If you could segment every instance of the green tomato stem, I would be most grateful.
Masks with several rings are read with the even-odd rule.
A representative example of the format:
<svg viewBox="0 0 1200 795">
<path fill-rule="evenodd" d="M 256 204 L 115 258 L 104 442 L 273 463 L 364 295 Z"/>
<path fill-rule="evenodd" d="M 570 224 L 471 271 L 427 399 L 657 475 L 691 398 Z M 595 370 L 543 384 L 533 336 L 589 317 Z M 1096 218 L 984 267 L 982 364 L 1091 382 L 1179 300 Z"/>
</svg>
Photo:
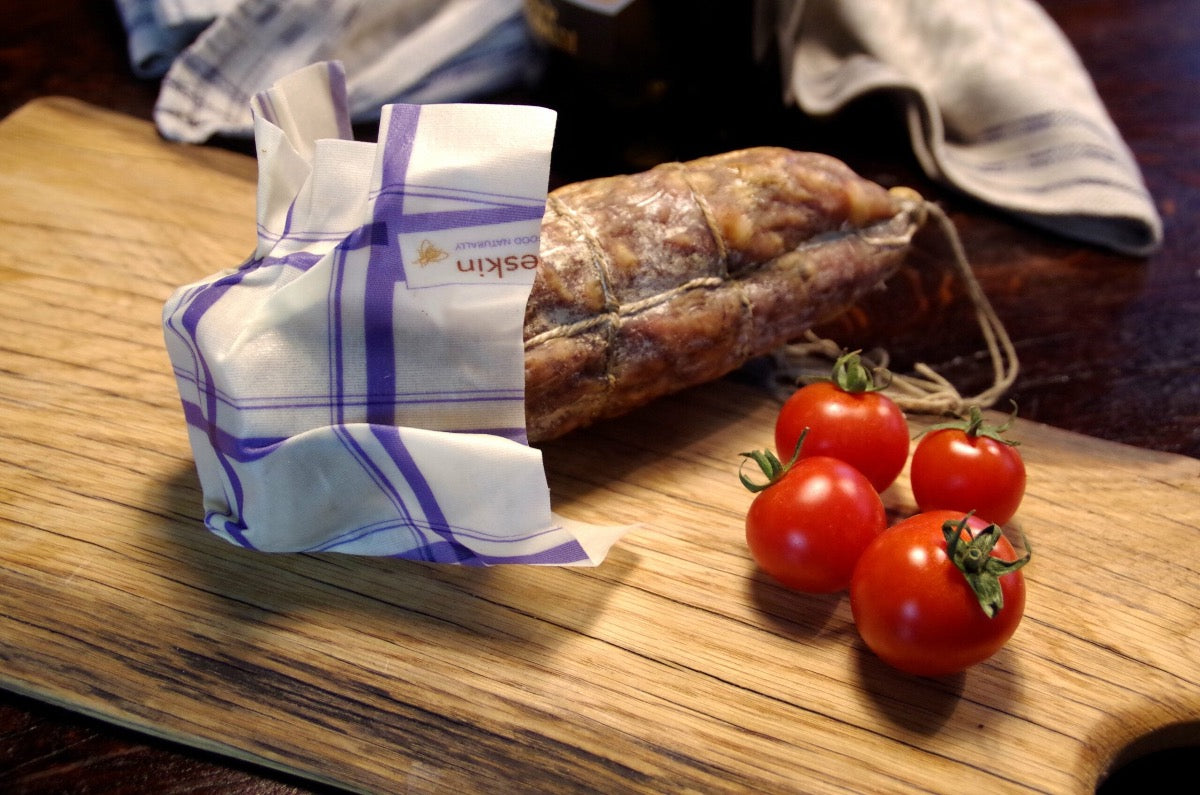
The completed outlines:
<svg viewBox="0 0 1200 795">
<path fill-rule="evenodd" d="M 792 455 L 788 462 L 784 463 L 770 450 L 757 450 L 739 454 L 744 458 L 753 460 L 768 479 L 766 483 L 756 483 L 744 474 L 739 466 L 739 479 L 743 486 L 753 493 L 761 492 L 782 478 L 794 465 L 799 458 L 802 446 L 810 429 L 806 427 L 799 436 Z"/>
<path fill-rule="evenodd" d="M 947 546 L 947 553 L 950 559 L 963 574 L 975 594 L 984 613 L 991 619 L 1003 608 L 1003 594 L 999 578 L 1018 570 L 1028 563 L 1031 557 L 1031 549 L 1027 539 L 1021 538 L 1026 554 L 1014 561 L 1004 561 L 991 555 L 992 551 L 1002 534 L 1001 528 L 993 523 L 966 541 L 962 536 L 971 514 L 967 514 L 960 521 L 951 520 L 944 522 L 942 530 Z"/>
<path fill-rule="evenodd" d="M 875 381 L 875 373 L 863 363 L 859 351 L 853 351 L 839 357 L 834 363 L 831 379 L 834 384 L 843 391 L 850 393 L 859 393 L 875 391 L 879 391 L 885 388 L 887 384 L 877 385 Z"/>
<path fill-rule="evenodd" d="M 979 406 L 974 404 L 970 407 L 967 419 L 959 419 L 936 424 L 929 427 L 917 437 L 940 430 L 960 430 L 969 438 L 985 437 L 1012 447 L 1018 446 L 1019 442 L 1005 438 L 1003 434 L 1009 430 L 1017 416 L 1017 408 L 1014 402 L 1012 415 L 1001 425 L 994 425 L 987 423 Z"/>
</svg>

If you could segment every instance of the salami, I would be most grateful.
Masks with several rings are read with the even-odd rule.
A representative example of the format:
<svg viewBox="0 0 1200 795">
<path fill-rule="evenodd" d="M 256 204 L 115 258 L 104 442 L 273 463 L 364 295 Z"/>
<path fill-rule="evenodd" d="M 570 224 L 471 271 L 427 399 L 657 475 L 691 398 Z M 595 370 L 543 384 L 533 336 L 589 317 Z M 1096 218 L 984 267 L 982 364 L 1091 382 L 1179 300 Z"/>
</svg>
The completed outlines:
<svg viewBox="0 0 1200 795">
<path fill-rule="evenodd" d="M 899 266 L 922 219 L 923 202 L 909 189 L 888 190 L 859 176 L 834 157 L 763 146 L 680 163 L 664 164 L 639 174 L 608 177 L 566 185 L 550 193 L 541 229 L 541 262 L 526 309 L 524 326 L 527 431 L 531 442 L 545 441 L 604 418 L 621 415 L 658 397 L 723 376 L 753 358 L 777 348 L 849 307 L 864 293 L 882 284 Z"/>
</svg>

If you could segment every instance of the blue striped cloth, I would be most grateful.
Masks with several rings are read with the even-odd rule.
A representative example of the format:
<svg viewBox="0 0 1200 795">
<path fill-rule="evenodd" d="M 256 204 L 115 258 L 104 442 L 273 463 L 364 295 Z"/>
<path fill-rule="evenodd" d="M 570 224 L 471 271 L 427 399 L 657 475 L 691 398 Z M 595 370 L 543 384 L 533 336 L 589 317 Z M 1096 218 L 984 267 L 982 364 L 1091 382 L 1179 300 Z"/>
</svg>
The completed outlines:
<svg viewBox="0 0 1200 795">
<path fill-rule="evenodd" d="M 1056 24 L 1034 0 L 927 0 L 897 3 L 878 0 L 778 0 L 759 21 L 761 34 L 777 37 L 790 96 L 802 110 L 814 115 L 834 113 L 865 93 L 886 92 L 895 96 L 903 110 L 914 152 L 929 176 L 1029 222 L 1071 238 L 1136 255 L 1149 255 L 1161 245 L 1163 224 L 1134 157 L 1107 112 L 1076 52 Z"/>
<path fill-rule="evenodd" d="M 199 143 L 215 136 L 249 136 L 253 133 L 250 106 L 252 98 L 282 77 L 315 62 L 340 61 L 348 74 L 348 108 L 355 122 L 377 120 L 383 105 L 398 103 L 422 104 L 466 101 L 507 87 L 527 77 L 537 58 L 521 12 L 520 0 L 159 0 L 115 0 L 126 29 L 130 62 L 137 75 L 162 79 L 154 120 L 164 138 Z"/>
<path fill-rule="evenodd" d="M 555 116 L 544 108 L 488 105 L 393 105 L 383 111 L 378 144 L 350 141 L 344 73 L 338 65 L 321 63 L 299 71 L 253 100 L 260 171 L 257 250 L 246 263 L 177 290 L 164 307 L 164 330 L 204 496 L 205 522 L 212 532 L 242 547 L 272 552 L 329 551 L 467 564 L 525 563 L 595 564 L 621 531 L 577 525 L 553 514 L 540 452 L 525 444 L 523 318 L 537 263 Z"/>
<path fill-rule="evenodd" d="M 179 54 L 207 27 L 221 14 L 233 9 L 237 0 L 114 0 L 117 10 L 126 32 L 129 61 L 134 74 L 142 78 L 153 79 L 162 77 Z"/>
</svg>

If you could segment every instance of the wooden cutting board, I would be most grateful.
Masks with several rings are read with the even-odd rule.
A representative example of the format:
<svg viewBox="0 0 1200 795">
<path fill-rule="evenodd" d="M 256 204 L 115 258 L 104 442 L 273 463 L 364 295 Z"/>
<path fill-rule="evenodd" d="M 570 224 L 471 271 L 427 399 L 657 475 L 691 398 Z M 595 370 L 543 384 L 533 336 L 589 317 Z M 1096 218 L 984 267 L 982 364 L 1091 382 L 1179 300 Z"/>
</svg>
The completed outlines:
<svg viewBox="0 0 1200 795">
<path fill-rule="evenodd" d="M 1031 480 L 1019 522 L 1034 543 L 1026 619 L 1009 646 L 989 662 L 947 680 L 915 680 L 884 667 L 858 642 L 845 597 L 811 597 L 784 591 L 757 573 L 743 546 L 742 521 L 750 497 L 735 480 L 739 452 L 768 443 L 775 404 L 747 387 L 718 382 L 547 446 L 545 457 L 556 510 L 577 520 L 639 524 L 598 568 L 459 568 L 328 555 L 270 556 L 235 549 L 203 530 L 198 486 L 160 330 L 160 307 L 174 287 L 241 261 L 254 245 L 255 162 L 233 153 L 164 143 L 149 125 L 70 101 L 46 99 L 27 106 L 0 126 L 0 685 L 162 736 L 364 791 L 718 791 L 945 791 L 1087 793 L 1126 744 L 1162 729 L 1200 745 L 1200 461 L 1090 439 L 1027 422 L 1017 424 Z M 904 477 L 884 495 L 897 515 L 914 510 Z"/>
</svg>

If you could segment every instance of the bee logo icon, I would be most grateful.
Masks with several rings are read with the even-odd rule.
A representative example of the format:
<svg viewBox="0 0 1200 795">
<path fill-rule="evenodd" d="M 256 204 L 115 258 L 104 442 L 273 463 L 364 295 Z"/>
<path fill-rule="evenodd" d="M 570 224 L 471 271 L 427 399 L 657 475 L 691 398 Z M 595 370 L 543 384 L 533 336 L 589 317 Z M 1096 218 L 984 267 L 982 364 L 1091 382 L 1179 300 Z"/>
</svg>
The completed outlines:
<svg viewBox="0 0 1200 795">
<path fill-rule="evenodd" d="M 426 266 L 443 260 L 448 256 L 447 252 L 441 249 L 428 239 L 423 239 L 419 246 L 418 251 L 417 264 L 421 266 Z"/>
</svg>

